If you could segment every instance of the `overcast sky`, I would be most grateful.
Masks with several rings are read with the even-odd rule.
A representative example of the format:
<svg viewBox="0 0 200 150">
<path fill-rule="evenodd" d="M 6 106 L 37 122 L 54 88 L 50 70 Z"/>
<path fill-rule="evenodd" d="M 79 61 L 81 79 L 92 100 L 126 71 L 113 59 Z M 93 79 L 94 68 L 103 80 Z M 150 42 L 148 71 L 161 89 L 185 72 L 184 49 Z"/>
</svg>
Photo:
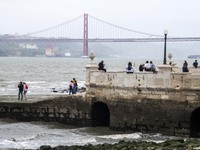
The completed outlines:
<svg viewBox="0 0 200 150">
<path fill-rule="evenodd" d="M 158 34 L 162 35 L 164 30 L 167 29 L 168 31 L 168 35 L 175 36 L 200 36 L 200 0 L 1 0 L 0 3 L 0 34 L 16 34 L 14 33 L 24 34 L 36 31 L 50 27 L 64 22 L 75 18 L 85 13 L 108 22 L 130 29 L 154 34 Z"/>
</svg>

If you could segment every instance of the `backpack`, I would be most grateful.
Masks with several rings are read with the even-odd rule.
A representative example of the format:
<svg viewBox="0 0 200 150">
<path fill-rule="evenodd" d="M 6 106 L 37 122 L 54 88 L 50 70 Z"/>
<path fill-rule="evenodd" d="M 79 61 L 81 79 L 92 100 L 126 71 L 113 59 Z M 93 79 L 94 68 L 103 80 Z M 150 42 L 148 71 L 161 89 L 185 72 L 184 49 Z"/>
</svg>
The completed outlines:
<svg viewBox="0 0 200 150">
<path fill-rule="evenodd" d="M 130 70 L 133 68 L 129 65 L 127 69 Z"/>
</svg>

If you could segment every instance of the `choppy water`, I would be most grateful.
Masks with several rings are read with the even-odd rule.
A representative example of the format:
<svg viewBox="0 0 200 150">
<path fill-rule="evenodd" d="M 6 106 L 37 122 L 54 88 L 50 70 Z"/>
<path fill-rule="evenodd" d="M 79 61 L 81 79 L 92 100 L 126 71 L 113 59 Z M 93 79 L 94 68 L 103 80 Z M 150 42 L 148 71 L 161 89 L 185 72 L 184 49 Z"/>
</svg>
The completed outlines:
<svg viewBox="0 0 200 150">
<path fill-rule="evenodd" d="M 92 144 L 107 143 L 113 143 L 123 139 L 124 140 L 153 140 L 157 142 L 172 138 L 172 137 L 163 136 L 159 134 L 155 134 L 127 133 L 123 133 L 111 131 L 107 128 L 78 128 L 60 124 L 56 123 L 32 122 L 19 122 L 8 120 L 0 119 L 0 148 L 3 149 L 11 148 L 26 149 L 34 149 L 38 148 L 42 145 L 49 145 L 53 146 L 64 145 L 82 145 L 90 143 Z M 19 81 L 24 81 L 28 83 L 29 87 L 28 95 L 41 94 L 47 94 L 51 92 L 53 88 L 60 89 L 64 89 L 68 88 L 68 84 L 71 79 L 75 77 L 77 79 L 79 86 L 84 86 L 85 76 L 85 65 L 89 63 L 90 59 L 68 58 L 36 58 L 16 57 L 12 58 L 8 57 L 0 57 L 0 96 L 7 95 L 16 95 L 17 97 L 18 91 L 17 86 Z M 130 60 L 133 63 L 137 72 L 138 65 L 145 62 L 145 60 L 139 60 L 132 58 L 106 58 L 104 59 L 94 59 L 97 63 L 102 60 L 105 62 L 107 70 L 125 70 L 125 67 Z M 156 65 L 162 64 L 162 60 L 153 60 Z M 182 60 L 178 63 L 181 64 Z"/>
<path fill-rule="evenodd" d="M 49 145 L 53 147 L 60 145 L 78 145 L 93 144 L 93 145 L 105 143 L 115 143 L 121 140 L 128 140 L 126 141 L 139 140 L 154 141 L 159 142 L 174 138 L 167 136 L 163 136 L 159 134 L 154 134 L 128 133 L 116 132 L 112 131 L 105 127 L 97 127 L 93 128 L 89 127 L 78 128 L 70 126 L 60 124 L 53 122 L 49 123 L 41 122 L 18 122 L 11 120 L 0 119 L 0 149 L 6 149 L 10 148 L 21 149 L 36 149 L 43 145 Z"/>
<path fill-rule="evenodd" d="M 51 91 L 52 88 L 59 88 L 63 89 L 68 87 L 68 83 L 73 77 L 77 78 L 77 79 L 80 83 L 84 81 L 85 72 L 85 68 L 84 67 L 86 64 L 88 60 L 76 59 L 51 58 L 22 58 L 17 57 L 13 58 L 0 58 L 1 63 L 0 66 L 0 84 L 1 84 L 0 88 L 0 92 L 1 96 L 3 94 L 8 95 L 6 94 L 12 95 L 17 93 L 17 86 L 18 82 L 23 81 L 27 82 L 29 86 L 29 94 L 47 93 Z"/>
</svg>

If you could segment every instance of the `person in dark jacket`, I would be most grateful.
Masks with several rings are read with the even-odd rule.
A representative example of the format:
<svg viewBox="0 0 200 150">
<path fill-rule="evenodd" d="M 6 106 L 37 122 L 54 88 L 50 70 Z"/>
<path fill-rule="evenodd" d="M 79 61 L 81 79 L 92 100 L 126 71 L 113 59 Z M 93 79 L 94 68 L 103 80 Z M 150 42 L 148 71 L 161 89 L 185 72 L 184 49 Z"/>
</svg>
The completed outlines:
<svg viewBox="0 0 200 150">
<path fill-rule="evenodd" d="M 193 66 L 194 68 L 198 68 L 198 63 L 196 59 L 194 63 L 193 61 Z"/>
<path fill-rule="evenodd" d="M 106 73 L 106 69 L 103 67 L 105 66 L 104 61 L 102 61 L 97 65 L 99 66 L 98 70 L 104 70 Z"/>
<path fill-rule="evenodd" d="M 78 86 L 77 81 L 74 77 L 73 79 L 74 89 L 74 94 L 76 94 L 78 89 Z"/>
<path fill-rule="evenodd" d="M 182 71 L 183 72 L 189 72 L 188 65 L 189 64 L 185 61 L 183 64 Z"/>
<path fill-rule="evenodd" d="M 19 92 L 18 95 L 18 100 L 21 100 L 19 99 L 23 100 L 23 94 L 24 86 L 22 82 L 21 81 L 18 85 Z M 21 96 L 21 97 L 20 98 L 20 96 Z"/>
<path fill-rule="evenodd" d="M 144 69 L 144 64 L 140 64 L 139 69 L 139 70 L 141 73 Z"/>
</svg>

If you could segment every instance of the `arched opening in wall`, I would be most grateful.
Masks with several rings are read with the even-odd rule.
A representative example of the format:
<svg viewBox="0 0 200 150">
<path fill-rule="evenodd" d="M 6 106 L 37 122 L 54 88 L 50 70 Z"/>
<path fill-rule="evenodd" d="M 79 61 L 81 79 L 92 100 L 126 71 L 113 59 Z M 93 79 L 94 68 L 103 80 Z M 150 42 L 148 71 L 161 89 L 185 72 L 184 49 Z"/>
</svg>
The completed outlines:
<svg viewBox="0 0 200 150">
<path fill-rule="evenodd" d="M 190 137 L 198 137 L 199 139 L 200 135 L 200 108 L 198 108 L 194 110 L 191 115 L 190 122 Z"/>
<path fill-rule="evenodd" d="M 109 126 L 110 122 L 110 112 L 106 104 L 102 102 L 97 102 L 93 104 L 92 107 L 91 112 L 92 126 Z"/>
</svg>

